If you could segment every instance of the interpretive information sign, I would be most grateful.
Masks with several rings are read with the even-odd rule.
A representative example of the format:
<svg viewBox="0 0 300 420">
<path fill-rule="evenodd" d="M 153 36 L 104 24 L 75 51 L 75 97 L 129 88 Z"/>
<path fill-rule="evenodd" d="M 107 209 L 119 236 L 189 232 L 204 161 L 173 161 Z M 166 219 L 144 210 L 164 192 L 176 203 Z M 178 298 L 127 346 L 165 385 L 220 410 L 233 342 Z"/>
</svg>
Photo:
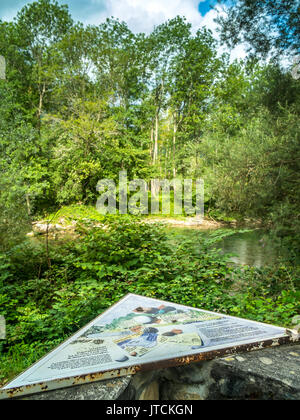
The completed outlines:
<svg viewBox="0 0 300 420">
<path fill-rule="evenodd" d="M 189 356 L 211 352 L 235 346 L 261 342 L 286 336 L 286 329 L 256 322 L 228 316 L 145 297 L 130 294 L 124 298 L 26 371 L 6 386 L 1 392 L 18 388 L 17 392 L 27 393 L 59 388 L 93 380 L 105 379 L 136 372 L 131 367 L 153 364 L 153 370 L 156 363 L 174 359 L 174 366 L 177 359 Z M 73 379 L 79 377 L 83 378 L 79 382 Z M 110 374 L 96 375 L 101 372 Z M 40 388 L 33 386 L 40 383 Z"/>
</svg>

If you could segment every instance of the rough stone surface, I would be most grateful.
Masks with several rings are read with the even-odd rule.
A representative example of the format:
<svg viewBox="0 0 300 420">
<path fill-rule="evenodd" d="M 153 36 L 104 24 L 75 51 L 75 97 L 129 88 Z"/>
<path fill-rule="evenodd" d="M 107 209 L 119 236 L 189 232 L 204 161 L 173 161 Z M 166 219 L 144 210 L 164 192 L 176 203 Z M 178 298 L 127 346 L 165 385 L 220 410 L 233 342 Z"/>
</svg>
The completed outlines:
<svg viewBox="0 0 300 420">
<path fill-rule="evenodd" d="M 136 375 L 113 379 L 29 396 L 23 399 L 44 400 L 176 400 L 243 400 L 247 399 L 270 400 L 300 400 L 300 344 L 294 344 L 254 351 L 247 353 L 237 354 L 222 358 L 178 367 L 156 370 L 149 372 L 141 372 Z"/>
<path fill-rule="evenodd" d="M 295 400 L 300 399 L 300 345 L 284 346 L 278 348 L 271 348 L 215 360 L 210 362 L 204 362 L 189 366 L 188 370 L 184 367 L 169 369 L 163 379 L 164 383 L 161 387 L 161 398 L 167 400 L 196 399 L 196 395 L 200 399 L 229 399 L 239 400 L 251 399 L 274 400 Z"/>
<path fill-rule="evenodd" d="M 159 370 L 155 370 L 149 372 L 139 373 L 133 376 L 131 380 L 129 385 L 119 399 L 126 400 L 140 400 L 143 396 L 144 391 L 155 381 L 160 381 L 160 377 L 161 371 Z"/>
<path fill-rule="evenodd" d="M 124 391 L 128 386 L 131 380 L 131 375 L 125 377 L 81 385 L 38 394 L 33 395 L 21 398 L 24 400 L 117 400 L 118 398 Z"/>
<path fill-rule="evenodd" d="M 159 399 L 159 383 L 158 381 L 154 381 L 144 389 L 141 394 L 139 398 L 139 400 L 145 400 L 150 401 L 148 400 L 154 401 L 158 401 Z"/>
</svg>

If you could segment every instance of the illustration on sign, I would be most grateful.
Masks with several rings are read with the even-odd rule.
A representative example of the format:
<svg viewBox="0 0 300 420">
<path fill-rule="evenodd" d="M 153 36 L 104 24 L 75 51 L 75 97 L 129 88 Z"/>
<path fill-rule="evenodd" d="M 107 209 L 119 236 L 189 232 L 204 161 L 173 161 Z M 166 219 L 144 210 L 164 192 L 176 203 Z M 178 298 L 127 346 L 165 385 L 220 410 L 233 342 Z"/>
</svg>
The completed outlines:
<svg viewBox="0 0 300 420">
<path fill-rule="evenodd" d="M 119 369 L 167 360 L 244 344 L 257 342 L 286 336 L 286 330 L 282 328 L 237 318 L 135 295 L 130 294 L 93 321 L 6 386 L 4 390 L 13 388 L 26 387 L 36 384 L 47 383 L 65 378 L 72 378 L 99 372 L 110 371 L 110 377 L 114 376 L 111 372 Z"/>
</svg>

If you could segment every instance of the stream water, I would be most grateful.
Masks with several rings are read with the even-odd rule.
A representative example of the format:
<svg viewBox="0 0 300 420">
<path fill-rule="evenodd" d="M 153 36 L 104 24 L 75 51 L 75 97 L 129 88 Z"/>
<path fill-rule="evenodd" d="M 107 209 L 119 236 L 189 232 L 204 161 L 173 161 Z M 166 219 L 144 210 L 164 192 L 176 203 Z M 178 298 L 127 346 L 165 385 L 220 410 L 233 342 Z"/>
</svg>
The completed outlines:
<svg viewBox="0 0 300 420">
<path fill-rule="evenodd" d="M 234 264 L 249 265 L 259 267 L 273 263 L 277 259 L 278 254 L 273 245 L 271 240 L 266 232 L 257 229 L 250 232 L 241 233 L 237 233 L 227 237 L 214 245 L 214 247 L 221 249 L 225 253 L 235 254 L 231 259 Z M 208 235 L 212 230 L 206 230 L 189 227 L 191 228 L 171 227 L 166 230 L 171 236 L 180 239 L 180 237 L 192 240 L 197 238 L 198 235 Z"/>
</svg>

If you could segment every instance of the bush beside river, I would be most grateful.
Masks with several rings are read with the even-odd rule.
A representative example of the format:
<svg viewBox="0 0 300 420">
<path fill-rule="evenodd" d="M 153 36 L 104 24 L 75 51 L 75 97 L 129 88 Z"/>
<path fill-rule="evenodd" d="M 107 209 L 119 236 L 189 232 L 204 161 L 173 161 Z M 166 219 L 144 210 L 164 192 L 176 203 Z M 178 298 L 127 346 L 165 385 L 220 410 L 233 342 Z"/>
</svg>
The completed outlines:
<svg viewBox="0 0 300 420">
<path fill-rule="evenodd" d="M 142 222 L 131 217 L 110 217 L 105 220 L 106 229 L 90 227 L 86 220 L 76 223 L 76 239 L 49 240 L 47 245 L 44 237 L 38 240 L 28 239 L 6 252 L 0 253 L 0 305 L 7 322 L 7 339 L 1 344 L 0 380 L 2 384 L 27 367 L 66 338 L 97 316 L 129 292 L 213 311 L 283 326 L 290 326 L 292 318 L 300 312 L 299 269 L 285 264 L 260 268 L 230 265 L 230 256 L 217 249 L 217 243 L 226 236 L 226 232 L 199 235 L 191 240 L 171 240 L 164 226 Z"/>
</svg>

